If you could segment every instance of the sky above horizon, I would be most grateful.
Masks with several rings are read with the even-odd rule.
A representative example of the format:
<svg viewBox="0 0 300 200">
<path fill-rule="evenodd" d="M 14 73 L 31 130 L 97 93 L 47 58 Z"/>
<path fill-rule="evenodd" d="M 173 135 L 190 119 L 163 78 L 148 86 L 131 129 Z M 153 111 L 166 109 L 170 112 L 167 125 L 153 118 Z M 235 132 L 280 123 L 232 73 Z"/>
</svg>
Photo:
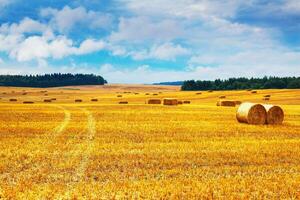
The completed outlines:
<svg viewBox="0 0 300 200">
<path fill-rule="evenodd" d="M 300 76 L 300 0 L 147 0 L 50 0 L 46 1 L 34 0 L 29 1 L 21 0 L 0 0 L 0 74 L 39 74 L 59 72 L 64 73 L 92 73 L 101 75 L 111 83 L 149 83 L 195 79 L 208 80 L 219 78 L 223 79 L 233 77 L 293 76 Z"/>
</svg>

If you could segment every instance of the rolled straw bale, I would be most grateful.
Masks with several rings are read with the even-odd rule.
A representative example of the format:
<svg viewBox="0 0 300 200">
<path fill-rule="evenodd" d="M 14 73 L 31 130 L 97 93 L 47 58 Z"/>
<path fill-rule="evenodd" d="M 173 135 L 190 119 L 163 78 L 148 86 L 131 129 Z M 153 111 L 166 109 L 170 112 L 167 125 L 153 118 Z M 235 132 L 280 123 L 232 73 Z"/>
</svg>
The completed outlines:
<svg viewBox="0 0 300 200">
<path fill-rule="evenodd" d="M 217 106 L 233 107 L 235 107 L 236 103 L 235 105 L 235 101 L 224 100 L 220 100 L 217 102 Z"/>
<path fill-rule="evenodd" d="M 121 95 L 117 95 L 118 98 L 121 98 L 123 96 Z"/>
<path fill-rule="evenodd" d="M 178 105 L 182 105 L 184 103 L 182 101 L 178 101 Z"/>
<path fill-rule="evenodd" d="M 49 103 L 53 101 L 50 99 L 45 99 L 44 101 L 45 103 Z"/>
<path fill-rule="evenodd" d="M 197 95 L 201 95 L 203 93 L 199 92 L 197 93 L 195 94 Z"/>
<path fill-rule="evenodd" d="M 191 102 L 192 101 L 186 100 L 182 102 L 185 104 L 190 104 Z"/>
<path fill-rule="evenodd" d="M 264 95 L 264 97 L 271 97 L 271 95 Z"/>
<path fill-rule="evenodd" d="M 208 90 L 209 93 L 212 93 L 214 91 L 212 90 Z"/>
<path fill-rule="evenodd" d="M 30 101 L 24 101 L 23 104 L 34 104 L 34 102 Z"/>
<path fill-rule="evenodd" d="M 55 98 L 51 98 L 52 101 L 58 100 Z"/>
<path fill-rule="evenodd" d="M 44 94 L 44 96 L 48 96 L 48 94 Z"/>
<path fill-rule="evenodd" d="M 258 92 L 256 91 L 251 91 L 252 94 L 256 94 Z"/>
<path fill-rule="evenodd" d="M 149 95 L 149 93 L 144 94 L 147 95 Z"/>
<path fill-rule="evenodd" d="M 10 102 L 17 102 L 17 99 L 9 99 Z"/>
<path fill-rule="evenodd" d="M 163 100 L 163 105 L 177 105 L 178 104 L 178 100 L 173 98 L 166 98 L 164 99 Z"/>
<path fill-rule="evenodd" d="M 140 93 L 135 93 L 133 94 L 138 95 Z"/>
<path fill-rule="evenodd" d="M 263 105 L 259 104 L 252 103 L 246 102 L 247 103 L 242 103 L 239 107 L 237 112 L 236 115 L 237 120 L 242 123 L 255 124 L 266 124 L 267 114 L 266 110 Z"/>
<path fill-rule="evenodd" d="M 271 99 L 268 97 L 263 98 L 264 101 L 269 101 Z"/>
<path fill-rule="evenodd" d="M 126 101 L 120 101 L 119 104 L 128 104 L 128 102 Z"/>
<path fill-rule="evenodd" d="M 27 93 L 25 92 L 23 93 L 21 94 L 23 95 L 27 95 Z"/>
<path fill-rule="evenodd" d="M 149 99 L 148 102 L 148 104 L 161 104 L 161 100 L 159 99 Z"/>
<path fill-rule="evenodd" d="M 220 98 L 218 99 L 225 99 L 227 97 L 223 95 L 218 97 Z"/>
<path fill-rule="evenodd" d="M 236 100 L 234 101 L 236 105 L 238 105 L 242 104 L 242 101 Z"/>
<path fill-rule="evenodd" d="M 75 99 L 75 103 L 79 103 L 83 101 L 80 99 Z"/>
<path fill-rule="evenodd" d="M 153 96 L 157 96 L 159 94 L 154 93 Z"/>
<path fill-rule="evenodd" d="M 95 98 L 90 100 L 93 102 L 97 102 L 99 100 Z"/>
<path fill-rule="evenodd" d="M 267 112 L 267 124 L 282 124 L 282 123 L 284 119 L 284 113 L 282 108 L 281 107 L 268 104 L 263 104 L 263 105 Z"/>
</svg>

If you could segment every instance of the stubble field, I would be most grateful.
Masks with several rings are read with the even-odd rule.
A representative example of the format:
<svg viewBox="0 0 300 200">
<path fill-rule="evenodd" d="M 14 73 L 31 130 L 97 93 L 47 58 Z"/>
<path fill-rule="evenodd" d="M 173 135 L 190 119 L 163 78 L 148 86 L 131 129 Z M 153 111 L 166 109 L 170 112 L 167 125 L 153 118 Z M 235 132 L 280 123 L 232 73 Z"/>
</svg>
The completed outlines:
<svg viewBox="0 0 300 200">
<path fill-rule="evenodd" d="M 109 85 L 105 86 L 73 87 L 42 89 L 0 87 L 0 198 L 11 199 L 192 199 L 300 199 L 300 90 L 258 90 L 257 94 L 252 94 L 248 91 L 215 91 L 211 93 L 203 91 L 199 96 L 194 92 L 180 92 L 178 87 L 127 85 Z M 285 112 L 285 119 L 282 125 L 272 125 L 257 126 L 238 123 L 235 117 L 237 107 L 217 107 L 216 102 L 220 95 L 225 95 L 227 99 L 256 102 L 263 102 L 263 95 L 271 94 L 270 103 L 282 106 Z M 144 104 L 149 98 L 173 97 L 182 100 L 190 100 L 191 104 L 174 106 L 152 105 Z M 42 101 L 52 98 L 57 98 L 49 104 Z M 119 105 L 118 101 L 128 101 L 129 105 Z M 23 104 L 23 101 L 31 101 L 35 104 Z M 75 103 L 75 99 L 82 99 L 82 103 Z M 91 99 L 99 99 L 93 103 Z M 16 102 L 9 101 L 16 98 Z"/>
</svg>

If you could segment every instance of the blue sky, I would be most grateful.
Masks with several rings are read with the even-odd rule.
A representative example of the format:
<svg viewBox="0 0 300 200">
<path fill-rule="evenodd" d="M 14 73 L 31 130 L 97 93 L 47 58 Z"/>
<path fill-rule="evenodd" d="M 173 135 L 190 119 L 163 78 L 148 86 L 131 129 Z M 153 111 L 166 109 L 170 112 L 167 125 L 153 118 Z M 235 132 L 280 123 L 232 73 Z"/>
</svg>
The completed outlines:
<svg viewBox="0 0 300 200">
<path fill-rule="evenodd" d="M 236 77 L 289 76 L 300 76 L 300 0 L 156 0 L 51 0 L 47 1 L 33 0 L 29 1 L 21 0 L 0 0 L 0 74 L 39 74 L 56 72 L 87 73 L 93 73 L 103 75 L 110 83 L 147 83 L 193 79 L 209 79 Z"/>
</svg>

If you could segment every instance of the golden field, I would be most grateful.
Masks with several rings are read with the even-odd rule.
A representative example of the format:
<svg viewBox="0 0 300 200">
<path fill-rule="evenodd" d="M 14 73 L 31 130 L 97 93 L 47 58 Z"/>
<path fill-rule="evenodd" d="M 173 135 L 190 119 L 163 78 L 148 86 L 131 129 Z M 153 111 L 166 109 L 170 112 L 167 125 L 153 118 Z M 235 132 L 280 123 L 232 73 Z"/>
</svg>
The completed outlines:
<svg viewBox="0 0 300 200">
<path fill-rule="evenodd" d="M 104 86 L 70 87 L 40 89 L 0 87 L 0 198 L 7 199 L 300 199 L 300 90 L 258 90 L 257 94 L 252 94 L 248 91 L 215 91 L 211 93 L 203 91 L 201 95 L 196 95 L 196 92 L 181 92 L 178 87 L 164 86 L 118 85 L 108 85 Z M 285 119 L 283 125 L 269 126 L 271 125 L 257 126 L 238 123 L 235 117 L 237 107 L 217 107 L 216 103 L 220 95 L 225 95 L 227 99 L 256 102 L 263 102 L 263 95 L 271 94 L 270 103 L 282 106 L 285 112 Z M 174 106 L 152 105 L 144 104 L 149 98 L 176 98 L 180 100 L 190 100 L 192 104 Z M 43 103 L 44 99 L 56 98 L 57 100 L 50 103 Z M 119 105 L 118 101 L 128 101 L 129 105 Z M 23 104 L 23 101 L 33 101 L 35 104 Z M 83 103 L 74 103 L 75 99 L 82 99 Z M 18 102 L 9 102 L 13 97 Z M 95 97 L 99 102 L 90 102 Z"/>
</svg>

